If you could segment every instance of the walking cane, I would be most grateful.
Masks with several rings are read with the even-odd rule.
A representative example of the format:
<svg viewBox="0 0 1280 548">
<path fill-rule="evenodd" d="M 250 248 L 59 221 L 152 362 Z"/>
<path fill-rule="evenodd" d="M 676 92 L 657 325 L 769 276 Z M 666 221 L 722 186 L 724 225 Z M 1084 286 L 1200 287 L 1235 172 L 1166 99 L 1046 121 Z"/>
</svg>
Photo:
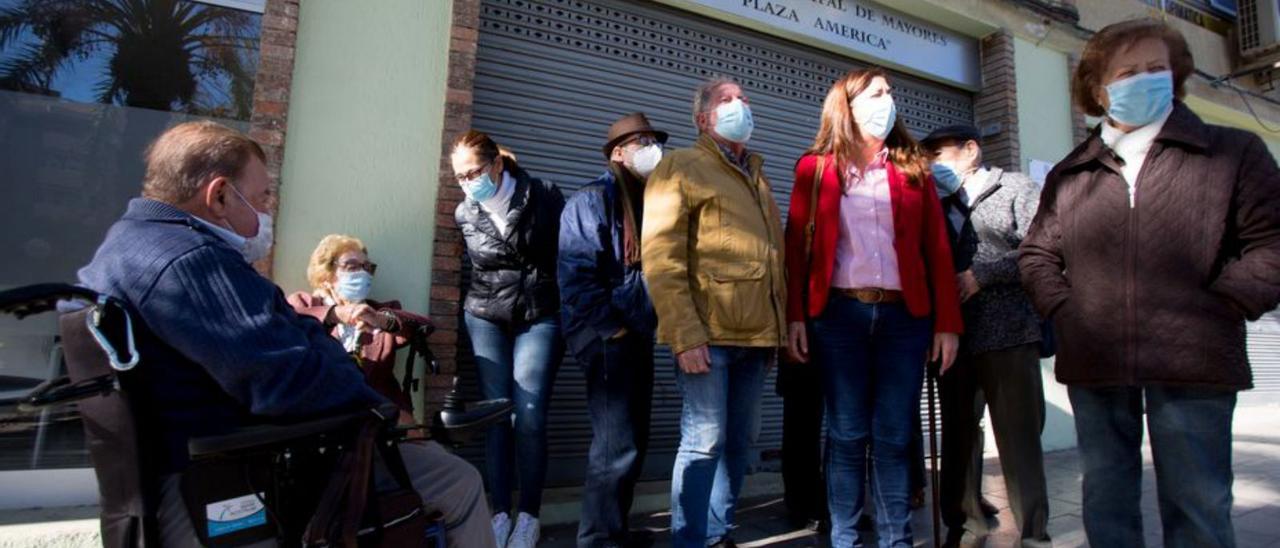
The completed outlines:
<svg viewBox="0 0 1280 548">
<path fill-rule="evenodd" d="M 932 364 L 928 364 L 926 369 L 927 385 L 927 396 L 929 420 L 930 456 L 932 463 L 930 474 L 930 481 L 932 500 L 932 519 L 934 547 L 941 547 L 940 522 L 940 510 L 939 506 L 940 494 L 939 482 L 940 478 L 938 446 L 937 419 L 935 407 L 935 380 L 937 376 L 936 369 Z"/>
</svg>

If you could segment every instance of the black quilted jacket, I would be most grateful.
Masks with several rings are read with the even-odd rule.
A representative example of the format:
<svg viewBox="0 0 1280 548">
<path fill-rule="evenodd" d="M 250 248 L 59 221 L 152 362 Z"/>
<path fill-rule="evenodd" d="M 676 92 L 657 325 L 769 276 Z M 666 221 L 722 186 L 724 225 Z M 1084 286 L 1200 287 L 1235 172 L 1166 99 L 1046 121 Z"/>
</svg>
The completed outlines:
<svg viewBox="0 0 1280 548">
<path fill-rule="evenodd" d="M 467 198 L 456 207 L 455 219 L 462 233 L 472 268 L 471 281 L 464 303 L 465 310 L 478 317 L 495 322 L 528 322 L 550 315 L 558 315 L 560 303 L 556 276 L 559 227 L 564 201 L 561 191 L 554 184 L 533 178 L 520 168 L 513 165 L 508 169 L 517 184 L 506 219 L 512 228 L 504 237 L 477 202 Z"/>
</svg>

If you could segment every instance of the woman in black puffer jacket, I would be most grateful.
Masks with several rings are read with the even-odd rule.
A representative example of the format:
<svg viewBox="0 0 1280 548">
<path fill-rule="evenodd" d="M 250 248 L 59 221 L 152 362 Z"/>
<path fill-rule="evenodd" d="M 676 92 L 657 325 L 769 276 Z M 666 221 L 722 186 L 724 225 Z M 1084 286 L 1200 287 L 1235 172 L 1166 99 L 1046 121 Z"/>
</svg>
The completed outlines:
<svg viewBox="0 0 1280 548">
<path fill-rule="evenodd" d="M 538 518 L 547 459 L 546 420 L 554 379 L 564 351 L 559 318 L 559 297 L 556 276 L 559 221 L 565 200 L 556 185 L 531 177 L 488 136 L 473 129 L 455 141 L 451 157 L 455 178 L 468 197 L 456 208 L 455 219 L 462 232 L 472 268 L 471 282 L 464 304 L 464 320 L 474 348 L 481 390 L 485 398 L 510 398 L 515 405 L 514 423 L 505 422 L 492 428 L 487 439 L 486 463 L 495 535 L 500 546 L 533 547 L 539 535 Z M 519 466 L 519 518 L 512 523 L 512 475 Z"/>
</svg>

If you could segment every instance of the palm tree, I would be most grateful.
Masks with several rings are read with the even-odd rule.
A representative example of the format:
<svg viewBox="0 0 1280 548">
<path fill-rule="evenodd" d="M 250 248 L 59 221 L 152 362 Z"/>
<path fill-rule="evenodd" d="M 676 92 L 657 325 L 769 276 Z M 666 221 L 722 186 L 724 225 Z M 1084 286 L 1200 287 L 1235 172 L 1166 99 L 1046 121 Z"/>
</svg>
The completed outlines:
<svg viewBox="0 0 1280 548">
<path fill-rule="evenodd" d="M 205 5 L 189 0 L 12 0 L 13 6 L 0 8 L 0 52 L 12 47 L 13 53 L 0 60 L 0 89 L 56 95 L 52 85 L 57 74 L 92 56 L 106 56 L 107 62 L 95 85 L 95 100 L 101 103 L 247 119 L 251 108 L 251 87 L 257 56 L 257 22 L 252 14 L 236 10 Z"/>
</svg>

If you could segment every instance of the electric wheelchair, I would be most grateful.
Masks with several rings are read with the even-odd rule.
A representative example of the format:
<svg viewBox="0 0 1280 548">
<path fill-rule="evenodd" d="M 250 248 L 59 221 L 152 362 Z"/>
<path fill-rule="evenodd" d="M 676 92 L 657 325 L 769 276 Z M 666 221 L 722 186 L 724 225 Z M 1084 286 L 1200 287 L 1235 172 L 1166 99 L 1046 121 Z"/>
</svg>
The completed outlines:
<svg viewBox="0 0 1280 548">
<path fill-rule="evenodd" d="M 256 546 L 444 546 L 444 529 L 438 515 L 427 516 L 407 474 L 397 447 L 423 429 L 396 426 L 398 412 L 393 403 L 379 407 L 298 422 L 252 425 L 218 436 L 190 439 L 188 449 L 192 464 L 181 476 L 181 494 L 201 544 L 213 547 Z M 28 414 L 76 402 L 99 487 L 103 546 L 111 548 L 160 546 L 156 516 L 159 497 L 159 475 L 152 471 L 158 454 L 149 406 L 136 387 L 147 371 L 135 348 L 132 320 L 124 302 L 81 287 L 63 284 L 38 284 L 0 292 L 0 312 L 21 318 L 57 309 L 65 374 L 43 382 L 21 398 L 0 402 L 0 414 Z M 455 388 L 425 430 L 427 438 L 456 447 L 512 412 L 508 399 L 463 404 Z M 411 387 L 414 355 L 422 352 L 433 374 L 439 374 L 425 341 L 428 330 L 414 336 L 403 385 Z M 374 489 L 373 472 L 377 458 L 398 487 L 392 491 Z"/>
</svg>

